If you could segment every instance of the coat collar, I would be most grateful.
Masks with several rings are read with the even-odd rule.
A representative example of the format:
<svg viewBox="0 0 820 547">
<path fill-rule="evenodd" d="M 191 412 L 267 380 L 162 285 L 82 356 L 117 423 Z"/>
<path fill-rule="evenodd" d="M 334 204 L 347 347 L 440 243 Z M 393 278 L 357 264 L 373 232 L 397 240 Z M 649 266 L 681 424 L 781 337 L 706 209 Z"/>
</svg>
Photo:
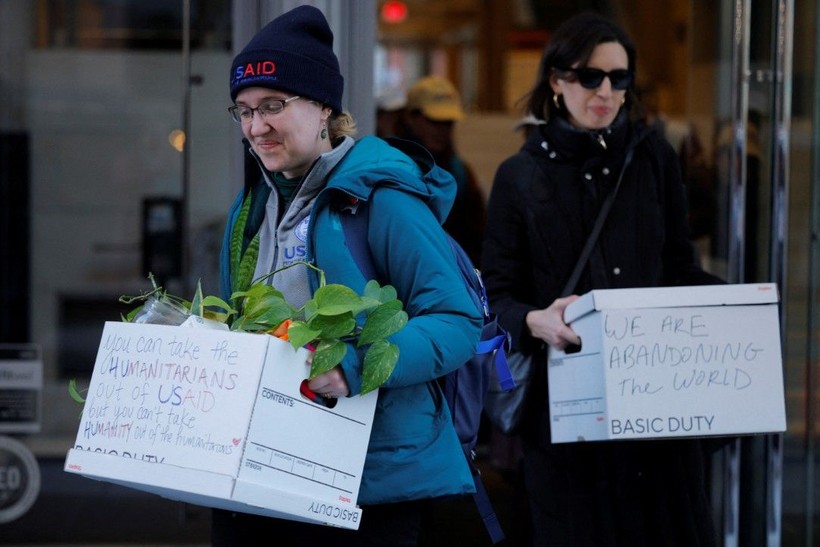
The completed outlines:
<svg viewBox="0 0 820 547">
<path fill-rule="evenodd" d="M 592 131 L 575 128 L 567 120 L 562 117 L 553 118 L 533 132 L 524 147 L 540 154 L 546 154 L 551 159 L 567 161 L 572 161 L 580 158 L 603 157 L 622 153 L 629 136 L 629 126 L 626 112 L 622 110 L 616 118 L 612 125 L 604 129 Z"/>
</svg>

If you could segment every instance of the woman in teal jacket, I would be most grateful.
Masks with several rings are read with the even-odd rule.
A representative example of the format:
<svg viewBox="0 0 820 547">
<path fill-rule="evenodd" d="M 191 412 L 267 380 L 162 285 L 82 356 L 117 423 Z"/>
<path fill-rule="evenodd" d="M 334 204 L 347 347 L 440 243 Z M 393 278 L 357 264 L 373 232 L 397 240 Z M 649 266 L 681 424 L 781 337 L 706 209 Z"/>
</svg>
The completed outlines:
<svg viewBox="0 0 820 547">
<path fill-rule="evenodd" d="M 246 183 L 229 212 L 222 254 L 222 290 L 225 296 L 240 288 L 238 263 L 250 261 L 256 279 L 277 270 L 267 281 L 282 291 L 291 304 L 300 308 L 319 284 L 316 272 L 306 267 L 281 268 L 300 261 L 309 261 L 325 272 L 326 282 L 344 284 L 361 294 L 366 281 L 346 246 L 340 215 L 357 213 L 364 202 L 369 216 L 367 239 L 379 282 L 394 286 L 410 318 L 406 326 L 390 338 L 401 352 L 395 368 L 380 390 L 358 500 L 364 511 L 358 532 L 218 511 L 214 512 L 213 543 L 241 544 L 244 536 L 250 543 L 261 537 L 293 538 L 300 546 L 338 539 L 344 545 L 415 545 L 425 500 L 474 492 L 473 481 L 436 379 L 462 365 L 472 356 L 483 323 L 456 268 L 447 237 L 441 226 L 455 198 L 456 186 L 451 176 L 436 168 L 427 178 L 414 160 L 376 137 L 351 138 L 356 123 L 340 108 L 343 83 L 332 47 L 332 35 L 320 10 L 303 5 L 275 19 L 257 34 L 234 61 L 231 76 L 232 115 L 241 124 L 247 147 Z M 310 389 L 332 397 L 357 396 L 361 389 L 361 351 L 351 344 L 341 364 L 310 382 Z M 232 256 L 231 239 L 242 238 L 242 256 Z M 246 200 L 250 202 L 247 218 L 238 214 Z"/>
</svg>

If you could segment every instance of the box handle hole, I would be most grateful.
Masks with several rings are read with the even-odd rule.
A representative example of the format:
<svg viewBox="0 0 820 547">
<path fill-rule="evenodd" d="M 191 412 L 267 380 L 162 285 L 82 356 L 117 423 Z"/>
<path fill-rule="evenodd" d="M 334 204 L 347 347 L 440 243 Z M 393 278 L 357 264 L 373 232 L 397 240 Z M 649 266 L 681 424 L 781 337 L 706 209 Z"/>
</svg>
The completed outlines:
<svg viewBox="0 0 820 547">
<path fill-rule="evenodd" d="M 338 401 L 336 398 L 327 398 L 320 395 L 311 390 L 308 386 L 308 380 L 306 379 L 300 383 L 300 394 L 313 403 L 330 409 L 334 408 Z"/>
<path fill-rule="evenodd" d="M 582 344 L 570 344 L 565 348 L 564 352 L 567 354 L 572 354 L 580 352 L 582 348 Z"/>
</svg>

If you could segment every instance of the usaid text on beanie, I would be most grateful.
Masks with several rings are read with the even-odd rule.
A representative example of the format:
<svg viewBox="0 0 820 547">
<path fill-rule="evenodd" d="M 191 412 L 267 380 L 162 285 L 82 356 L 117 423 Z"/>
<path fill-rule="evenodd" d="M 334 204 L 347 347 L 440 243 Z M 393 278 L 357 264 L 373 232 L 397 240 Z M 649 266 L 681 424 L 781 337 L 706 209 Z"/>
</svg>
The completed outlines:
<svg viewBox="0 0 820 547">
<path fill-rule="evenodd" d="M 238 93 L 248 87 L 266 87 L 309 98 L 329 106 L 335 111 L 341 111 L 344 83 L 337 58 L 333 51 L 333 34 L 322 12 L 313 6 L 300 6 L 275 18 L 256 34 L 233 60 L 230 78 L 231 99 L 235 101 Z"/>
</svg>

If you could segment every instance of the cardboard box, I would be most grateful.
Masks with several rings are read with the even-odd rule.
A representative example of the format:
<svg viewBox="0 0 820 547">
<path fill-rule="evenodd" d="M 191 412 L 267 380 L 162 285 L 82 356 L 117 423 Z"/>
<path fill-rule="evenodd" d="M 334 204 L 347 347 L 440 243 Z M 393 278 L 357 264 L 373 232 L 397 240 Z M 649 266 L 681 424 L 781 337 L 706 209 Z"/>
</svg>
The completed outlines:
<svg viewBox="0 0 820 547">
<path fill-rule="evenodd" d="M 773 284 L 742 284 L 737 285 L 601 290 L 590 291 L 565 309 L 564 319 L 582 339 L 582 349 L 574 354 L 550 349 L 548 372 L 552 443 L 583 441 L 749 434 L 785 431 L 786 425 L 777 287 Z"/>
<path fill-rule="evenodd" d="M 356 503 L 378 393 L 339 399 L 333 409 L 313 402 L 300 394 L 299 387 L 308 372 L 307 352 L 271 336 L 193 328 L 108 322 L 104 329 L 74 447 L 68 453 L 64 470 L 196 504 L 308 522 L 357 529 L 362 515 Z"/>
</svg>

